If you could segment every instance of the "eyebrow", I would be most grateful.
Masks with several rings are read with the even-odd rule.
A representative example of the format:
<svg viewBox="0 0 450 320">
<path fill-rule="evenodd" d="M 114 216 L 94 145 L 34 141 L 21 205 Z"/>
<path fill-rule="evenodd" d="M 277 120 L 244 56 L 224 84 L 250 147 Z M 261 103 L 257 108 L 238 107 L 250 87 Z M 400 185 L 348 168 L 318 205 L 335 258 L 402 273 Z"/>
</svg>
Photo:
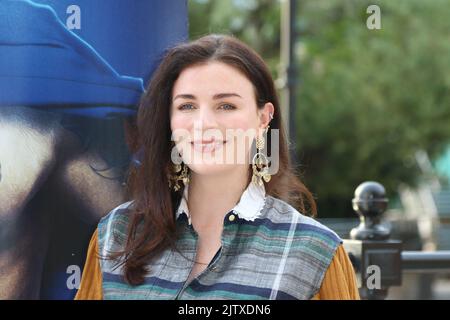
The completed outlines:
<svg viewBox="0 0 450 320">
<path fill-rule="evenodd" d="M 214 101 L 215 100 L 230 97 L 237 97 L 242 98 L 239 94 L 235 93 L 218 93 L 213 96 Z M 178 94 L 180 95 L 176 95 L 173 100 L 174 101 L 179 98 L 190 99 L 195 100 L 196 98 L 194 95 L 190 94 Z"/>
</svg>

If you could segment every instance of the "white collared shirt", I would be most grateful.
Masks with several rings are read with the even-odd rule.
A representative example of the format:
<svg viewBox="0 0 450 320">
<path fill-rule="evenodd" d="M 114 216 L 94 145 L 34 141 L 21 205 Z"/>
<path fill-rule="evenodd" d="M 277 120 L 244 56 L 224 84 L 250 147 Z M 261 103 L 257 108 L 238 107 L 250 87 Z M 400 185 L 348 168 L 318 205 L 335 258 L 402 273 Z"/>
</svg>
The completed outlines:
<svg viewBox="0 0 450 320">
<path fill-rule="evenodd" d="M 265 204 L 266 196 L 265 188 L 252 182 L 250 182 L 246 189 L 241 196 L 240 200 L 237 204 L 232 210 L 239 218 L 249 221 L 253 221 L 260 216 Z M 184 189 L 183 195 L 179 206 L 176 212 L 176 219 L 183 213 L 188 217 L 188 222 L 190 226 L 191 222 L 191 215 L 188 208 L 188 193 L 189 185 L 186 185 Z"/>
</svg>

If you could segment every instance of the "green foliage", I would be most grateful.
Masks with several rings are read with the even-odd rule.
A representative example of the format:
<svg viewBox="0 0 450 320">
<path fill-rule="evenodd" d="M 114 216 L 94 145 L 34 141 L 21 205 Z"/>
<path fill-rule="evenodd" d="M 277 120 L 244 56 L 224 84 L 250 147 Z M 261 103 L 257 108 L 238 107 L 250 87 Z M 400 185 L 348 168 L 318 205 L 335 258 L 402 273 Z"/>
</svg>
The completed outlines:
<svg viewBox="0 0 450 320">
<path fill-rule="evenodd" d="M 414 154 L 419 149 L 426 150 L 431 157 L 439 155 L 450 140 L 450 18 L 450 2 L 411 0 L 388 1 L 304 1 L 298 18 L 303 21 L 299 45 L 301 49 L 299 55 L 302 83 L 299 87 L 297 117 L 298 146 L 302 154 L 307 185 L 318 195 L 321 215 L 341 215 L 350 210 L 350 199 L 356 186 L 365 180 L 376 180 L 382 183 L 392 197 L 400 183 L 414 185 L 420 175 L 414 161 Z M 368 30 L 365 22 L 368 16 L 366 9 L 369 4 L 377 4 L 381 9 L 382 30 Z"/>
<path fill-rule="evenodd" d="M 413 156 L 418 149 L 426 150 L 432 159 L 440 155 L 450 140 L 450 0 L 420 0 L 298 0 L 297 24 L 298 38 L 296 45 L 297 67 L 299 78 L 297 85 L 296 144 L 305 183 L 317 197 L 320 217 L 353 215 L 350 200 L 357 185 L 363 181 L 375 180 L 383 183 L 392 199 L 400 183 L 414 185 L 420 175 Z M 192 38 L 210 32 L 232 33 L 255 48 L 269 63 L 275 78 L 279 59 L 280 1 L 191 0 L 189 4 L 191 33 Z M 370 30 L 366 27 L 367 7 L 376 3 L 381 9 L 381 30 Z"/>
<path fill-rule="evenodd" d="M 264 58 L 272 72 L 274 76 L 278 68 L 279 58 L 280 36 L 280 8 L 279 1 L 272 0 L 188 0 L 189 10 L 190 38 L 195 39 L 201 36 L 212 33 L 219 33 L 233 35 L 248 44 L 260 54 Z"/>
</svg>

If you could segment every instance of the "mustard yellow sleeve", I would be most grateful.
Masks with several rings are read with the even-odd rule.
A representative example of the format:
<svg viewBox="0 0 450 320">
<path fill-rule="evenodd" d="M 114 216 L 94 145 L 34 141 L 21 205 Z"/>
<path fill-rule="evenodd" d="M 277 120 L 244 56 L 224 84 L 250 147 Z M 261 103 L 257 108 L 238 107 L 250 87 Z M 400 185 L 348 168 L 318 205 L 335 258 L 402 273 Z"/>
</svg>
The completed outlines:
<svg viewBox="0 0 450 320">
<path fill-rule="evenodd" d="M 360 298 L 357 286 L 355 273 L 351 262 L 345 250 L 341 244 L 336 251 L 335 255 L 326 273 L 319 292 L 312 298 L 318 300 L 359 300 Z"/>
<path fill-rule="evenodd" d="M 85 264 L 79 289 L 75 297 L 75 300 L 102 300 L 102 276 L 98 254 L 98 250 L 97 229 L 93 235 L 90 241 Z"/>
</svg>

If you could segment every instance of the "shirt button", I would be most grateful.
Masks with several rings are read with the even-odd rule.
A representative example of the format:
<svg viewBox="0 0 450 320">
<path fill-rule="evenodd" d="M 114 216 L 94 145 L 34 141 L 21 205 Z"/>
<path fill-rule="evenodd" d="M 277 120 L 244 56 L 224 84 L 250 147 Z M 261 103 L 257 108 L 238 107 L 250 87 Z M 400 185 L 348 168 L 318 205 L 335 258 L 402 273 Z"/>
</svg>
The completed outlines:
<svg viewBox="0 0 450 320">
<path fill-rule="evenodd" d="M 229 216 L 229 221 L 232 222 L 234 221 L 236 217 L 234 216 L 236 215 L 232 214 Z"/>
</svg>

